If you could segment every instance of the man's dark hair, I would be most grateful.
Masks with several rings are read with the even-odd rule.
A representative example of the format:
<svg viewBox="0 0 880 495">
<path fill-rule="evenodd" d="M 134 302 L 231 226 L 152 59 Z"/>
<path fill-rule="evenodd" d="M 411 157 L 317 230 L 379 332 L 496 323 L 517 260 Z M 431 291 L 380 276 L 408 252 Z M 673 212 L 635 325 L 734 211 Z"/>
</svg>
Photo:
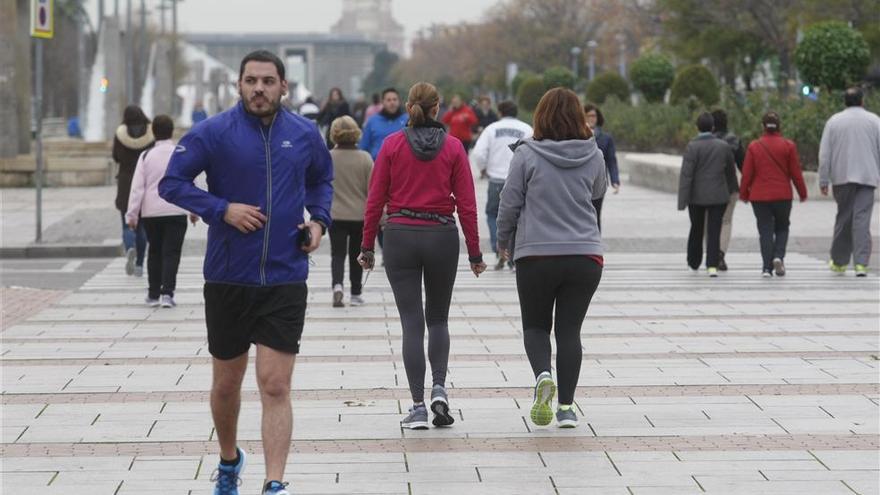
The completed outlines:
<svg viewBox="0 0 880 495">
<path fill-rule="evenodd" d="M 769 111 L 762 118 L 762 124 L 765 130 L 769 132 L 779 132 L 781 129 L 781 119 L 777 112 Z"/>
<path fill-rule="evenodd" d="M 383 100 L 386 95 L 386 94 L 391 93 L 397 94 L 398 96 L 400 95 L 397 89 L 393 87 L 389 87 L 389 88 L 384 89 L 381 94 Z"/>
<path fill-rule="evenodd" d="M 162 114 L 155 117 L 151 125 L 153 134 L 156 140 L 162 140 L 171 139 L 174 129 L 174 124 L 173 120 L 170 116 Z"/>
<path fill-rule="evenodd" d="M 864 93 L 861 88 L 857 86 L 854 86 L 847 89 L 844 95 L 845 107 L 861 106 L 863 105 Z"/>
<path fill-rule="evenodd" d="M 728 126 L 727 115 L 725 111 L 721 109 L 715 109 L 711 114 L 713 118 L 714 122 L 714 131 L 720 133 L 728 133 Z"/>
<path fill-rule="evenodd" d="M 516 104 L 512 101 L 508 100 L 504 100 L 498 104 L 498 111 L 502 117 L 516 117 L 518 114 L 518 108 Z"/>
<path fill-rule="evenodd" d="M 696 123 L 697 127 L 700 132 L 712 132 L 714 127 L 714 120 L 713 115 L 707 112 L 702 112 L 698 117 Z"/>
<path fill-rule="evenodd" d="M 605 122 L 604 116 L 599 107 L 591 103 L 587 103 L 584 107 L 585 115 L 592 111 L 595 111 L 597 117 L 597 121 L 596 123 L 597 127 L 603 127 Z"/>
<path fill-rule="evenodd" d="M 373 93 L 372 96 L 372 103 L 374 104 L 378 104 L 381 102 L 380 95 L 377 93 Z"/>
<path fill-rule="evenodd" d="M 286 74 L 284 65 L 280 58 L 272 52 L 265 50 L 257 50 L 246 55 L 242 60 L 240 66 L 239 80 L 241 80 L 247 63 L 252 61 L 263 62 L 269 62 L 274 64 L 277 70 L 280 80 L 284 81 L 286 77 Z"/>
</svg>

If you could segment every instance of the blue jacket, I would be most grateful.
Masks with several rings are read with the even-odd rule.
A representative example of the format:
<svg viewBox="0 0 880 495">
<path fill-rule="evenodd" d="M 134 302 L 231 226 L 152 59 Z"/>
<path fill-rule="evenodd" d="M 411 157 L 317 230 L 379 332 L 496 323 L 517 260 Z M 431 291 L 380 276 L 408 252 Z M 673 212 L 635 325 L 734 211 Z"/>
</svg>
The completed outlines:
<svg viewBox="0 0 880 495">
<path fill-rule="evenodd" d="M 207 252 L 204 263 L 205 281 L 254 286 L 270 286 L 304 282 L 308 275 L 308 257 L 298 246 L 300 234 L 297 226 L 304 222 L 304 209 L 308 209 L 312 219 L 330 223 L 333 171 L 331 158 L 314 122 L 280 109 L 270 127 L 263 126 L 260 119 L 246 112 L 241 103 L 194 126 L 181 140 L 159 185 L 159 195 L 164 199 L 200 216 L 209 224 Z M 244 235 L 222 219 L 230 202 L 259 206 L 268 219 L 263 228 Z M 192 181 L 203 171 L 207 177 L 208 191 L 197 188 Z"/>
<path fill-rule="evenodd" d="M 377 159 L 380 150 L 385 138 L 394 133 L 403 129 L 407 125 L 409 117 L 406 112 L 402 112 L 401 115 L 394 119 L 388 119 L 382 113 L 378 113 L 370 117 L 367 121 L 363 129 L 362 137 L 359 143 L 359 148 L 370 153 L 374 161 Z"/>
<path fill-rule="evenodd" d="M 602 131 L 598 126 L 595 130 L 595 138 L 599 149 L 603 152 L 607 171 L 610 176 L 610 184 L 620 184 L 618 162 L 616 156 L 615 144 L 611 135 Z"/>
</svg>

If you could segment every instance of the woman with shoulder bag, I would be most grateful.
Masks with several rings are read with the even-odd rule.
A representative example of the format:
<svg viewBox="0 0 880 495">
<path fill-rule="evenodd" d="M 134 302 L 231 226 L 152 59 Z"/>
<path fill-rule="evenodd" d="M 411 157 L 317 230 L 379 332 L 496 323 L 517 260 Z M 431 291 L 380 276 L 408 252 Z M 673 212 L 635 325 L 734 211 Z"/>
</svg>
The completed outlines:
<svg viewBox="0 0 880 495">
<path fill-rule="evenodd" d="M 471 269 L 477 277 L 486 269 L 479 246 L 474 180 L 464 146 L 458 139 L 448 134 L 436 118 L 439 108 L 439 94 L 433 85 L 421 82 L 410 89 L 406 106 L 409 117 L 408 127 L 387 137 L 380 150 L 373 170 L 366 205 L 362 252 L 359 261 L 365 269 L 371 270 L 375 263 L 374 244 L 383 210 L 387 208 L 388 220 L 385 228 L 383 253 L 386 273 L 395 298 L 402 326 L 403 359 L 414 404 L 401 424 L 406 429 L 428 429 L 428 413 L 424 401 L 425 358 L 424 353 L 424 335 L 426 325 L 429 334 L 428 351 L 433 380 L 430 408 L 434 415 L 433 423 L 436 427 L 453 425 L 445 384 L 449 352 L 448 314 L 458 266 L 459 237 L 453 213 L 457 211 L 465 237 Z M 422 282 L 424 278 L 425 302 L 422 307 Z"/>
<path fill-rule="evenodd" d="M 801 202 L 807 201 L 807 192 L 795 143 L 780 135 L 781 125 L 779 114 L 769 111 L 762 119 L 764 134 L 749 145 L 746 155 L 740 189 L 740 199 L 745 202 L 751 201 L 757 224 L 763 261 L 762 270 L 762 277 L 784 276 L 786 272 L 784 261 L 789 231 L 793 195 L 791 184 L 795 185 Z"/>
</svg>

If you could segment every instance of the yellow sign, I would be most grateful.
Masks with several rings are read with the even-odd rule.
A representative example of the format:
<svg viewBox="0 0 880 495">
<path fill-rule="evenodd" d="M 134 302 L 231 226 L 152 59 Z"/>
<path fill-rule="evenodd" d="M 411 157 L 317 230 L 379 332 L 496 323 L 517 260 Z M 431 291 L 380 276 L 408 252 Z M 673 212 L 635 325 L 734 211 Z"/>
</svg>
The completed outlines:
<svg viewBox="0 0 880 495">
<path fill-rule="evenodd" d="M 52 39 L 54 36 L 54 25 L 53 0 L 31 0 L 31 36 L 37 38 Z"/>
</svg>

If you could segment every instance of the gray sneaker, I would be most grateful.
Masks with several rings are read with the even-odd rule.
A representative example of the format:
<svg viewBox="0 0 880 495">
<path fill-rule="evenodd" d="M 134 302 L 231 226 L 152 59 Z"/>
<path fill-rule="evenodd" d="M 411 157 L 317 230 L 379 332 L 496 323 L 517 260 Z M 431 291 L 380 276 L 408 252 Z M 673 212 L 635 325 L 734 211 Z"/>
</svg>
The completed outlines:
<svg viewBox="0 0 880 495">
<path fill-rule="evenodd" d="M 125 254 L 126 260 L 125 269 L 125 273 L 130 276 L 134 275 L 136 259 L 137 254 L 135 248 L 129 248 Z"/>
<path fill-rule="evenodd" d="M 172 295 L 160 295 L 160 304 L 162 308 L 173 308 L 177 306 Z"/>
<path fill-rule="evenodd" d="M 401 422 L 401 426 L 408 429 L 421 430 L 428 429 L 428 411 L 424 404 L 420 404 L 409 409 L 409 414 Z"/>
<path fill-rule="evenodd" d="M 556 392 L 556 386 L 549 372 L 543 372 L 538 377 L 534 392 L 533 404 L 530 413 L 530 417 L 534 425 L 545 426 L 551 423 L 553 414 L 551 404 Z"/>
<path fill-rule="evenodd" d="M 565 410 L 559 408 L 556 413 L 556 417 L 559 428 L 574 428 L 578 426 L 578 419 L 573 407 L 569 407 L 569 408 Z"/>
<path fill-rule="evenodd" d="M 444 387 L 440 385 L 434 385 L 432 389 L 430 408 L 434 414 L 433 425 L 437 427 L 446 427 L 451 426 L 454 422 L 454 418 L 449 412 L 448 396 Z"/>
<path fill-rule="evenodd" d="M 135 266 L 134 268 L 133 275 L 136 277 L 143 277 L 144 273 L 144 269 L 143 266 Z"/>
</svg>

